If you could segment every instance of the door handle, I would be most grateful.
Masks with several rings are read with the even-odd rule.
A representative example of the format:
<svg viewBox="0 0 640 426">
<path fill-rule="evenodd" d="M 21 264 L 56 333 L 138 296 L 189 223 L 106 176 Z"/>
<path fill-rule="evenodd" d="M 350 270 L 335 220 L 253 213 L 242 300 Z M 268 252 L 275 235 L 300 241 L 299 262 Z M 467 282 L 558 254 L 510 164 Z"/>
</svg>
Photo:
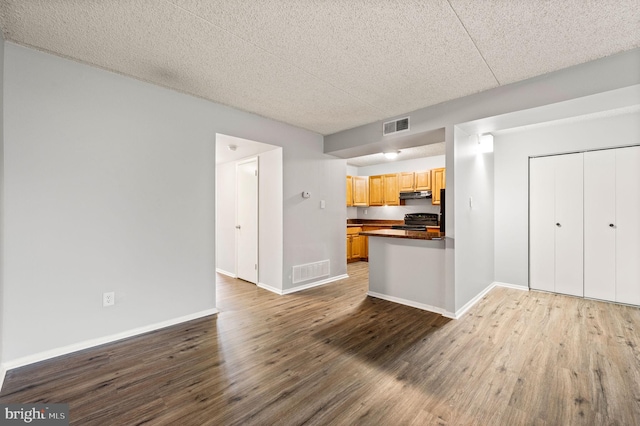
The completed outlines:
<svg viewBox="0 0 640 426">
<path fill-rule="evenodd" d="M 556 223 L 556 224 L 557 227 L 561 227 L 561 224 L 560 223 Z"/>
<path fill-rule="evenodd" d="M 236 225 L 235 228 L 237 229 L 241 229 L 241 226 L 240 225 Z"/>
<path fill-rule="evenodd" d="M 609 223 L 609 227 L 614 228 L 615 226 L 615 225 L 611 223 L 610 225 Z"/>
</svg>

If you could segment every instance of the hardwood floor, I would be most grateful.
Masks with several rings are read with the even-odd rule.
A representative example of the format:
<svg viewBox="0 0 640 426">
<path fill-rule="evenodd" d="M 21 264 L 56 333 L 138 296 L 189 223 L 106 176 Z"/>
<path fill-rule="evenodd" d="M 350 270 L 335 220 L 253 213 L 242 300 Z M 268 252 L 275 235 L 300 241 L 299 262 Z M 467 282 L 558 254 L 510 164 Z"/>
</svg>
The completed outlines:
<svg viewBox="0 0 640 426">
<path fill-rule="evenodd" d="M 0 403 L 55 402 L 70 403 L 71 424 L 84 425 L 273 425 L 332 424 L 403 425 L 407 424 L 487 425 L 640 425 L 640 309 L 564 296 L 499 288 L 493 290 L 460 320 L 450 320 L 434 314 L 366 296 L 367 263 L 349 264 L 349 279 L 291 295 L 278 296 L 241 281 L 218 275 L 218 305 L 220 314 L 8 372 L 0 398 Z"/>
</svg>

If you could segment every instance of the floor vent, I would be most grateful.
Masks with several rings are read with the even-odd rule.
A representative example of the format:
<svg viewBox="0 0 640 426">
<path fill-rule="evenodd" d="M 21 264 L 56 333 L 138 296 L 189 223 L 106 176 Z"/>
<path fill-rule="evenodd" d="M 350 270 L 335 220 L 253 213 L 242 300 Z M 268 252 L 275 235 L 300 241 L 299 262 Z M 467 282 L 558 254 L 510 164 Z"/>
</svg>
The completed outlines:
<svg viewBox="0 0 640 426">
<path fill-rule="evenodd" d="M 293 269 L 293 284 L 306 281 L 312 279 L 313 279 L 330 275 L 330 260 L 323 260 L 323 261 L 300 265 L 294 266 Z"/>
<path fill-rule="evenodd" d="M 383 123 L 383 135 L 387 135 L 389 134 L 401 132 L 409 130 L 409 117 L 399 119 Z"/>
</svg>

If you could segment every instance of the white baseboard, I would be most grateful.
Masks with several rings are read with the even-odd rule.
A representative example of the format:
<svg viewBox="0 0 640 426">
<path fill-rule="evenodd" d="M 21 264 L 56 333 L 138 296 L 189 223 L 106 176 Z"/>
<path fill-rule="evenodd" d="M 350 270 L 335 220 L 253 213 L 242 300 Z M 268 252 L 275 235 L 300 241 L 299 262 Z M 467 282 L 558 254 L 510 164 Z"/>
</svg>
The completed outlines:
<svg viewBox="0 0 640 426">
<path fill-rule="evenodd" d="M 111 335 L 85 341 L 19 358 L 4 362 L 1 368 L 5 371 L 64 355 L 124 339 L 189 321 L 219 313 L 217 309 L 213 308 L 184 316 L 129 330 Z"/>
<path fill-rule="evenodd" d="M 272 286 L 262 283 L 258 282 L 257 286 L 261 288 L 269 291 L 279 295 L 283 295 L 282 290 Z"/>
<path fill-rule="evenodd" d="M 7 370 L 4 366 L 5 365 L 0 365 L 0 393 L 2 390 L 2 388 L 5 377 Z"/>
<path fill-rule="evenodd" d="M 229 272 L 219 268 L 216 268 L 216 272 L 230 277 L 233 278 L 237 278 L 237 275 L 233 273 Z"/>
<path fill-rule="evenodd" d="M 408 306 L 431 312 L 439 314 L 446 317 L 451 317 L 449 316 L 453 314 L 444 309 L 429 305 L 420 303 L 413 301 L 392 296 L 382 294 L 370 291 L 368 291 L 366 295 L 373 297 Z"/>
<path fill-rule="evenodd" d="M 530 290 L 528 286 L 517 285 L 508 283 L 498 282 L 497 282 L 492 283 L 496 286 L 497 286 L 514 289 L 525 291 L 529 291 Z"/>
<path fill-rule="evenodd" d="M 327 284 L 333 282 L 348 278 L 349 276 L 346 274 L 328 278 L 323 280 L 317 281 L 288 289 L 282 290 L 283 295 L 297 292 L 311 288 Z"/>
</svg>

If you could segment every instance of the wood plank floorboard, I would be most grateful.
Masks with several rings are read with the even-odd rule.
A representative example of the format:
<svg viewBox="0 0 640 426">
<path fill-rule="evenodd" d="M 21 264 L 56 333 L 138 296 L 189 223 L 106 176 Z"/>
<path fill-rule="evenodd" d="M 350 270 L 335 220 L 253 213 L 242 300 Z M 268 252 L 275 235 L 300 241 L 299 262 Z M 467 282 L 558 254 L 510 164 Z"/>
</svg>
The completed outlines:
<svg viewBox="0 0 640 426">
<path fill-rule="evenodd" d="M 0 403 L 69 403 L 72 425 L 499 425 L 639 425 L 640 417 L 640 308 L 551 294 L 496 288 L 486 295 L 461 320 L 450 320 L 438 315 L 366 296 L 369 264 L 362 262 L 348 265 L 348 279 L 282 297 L 242 281 L 218 274 L 217 291 L 219 314 L 9 371 L 0 396 Z"/>
</svg>

